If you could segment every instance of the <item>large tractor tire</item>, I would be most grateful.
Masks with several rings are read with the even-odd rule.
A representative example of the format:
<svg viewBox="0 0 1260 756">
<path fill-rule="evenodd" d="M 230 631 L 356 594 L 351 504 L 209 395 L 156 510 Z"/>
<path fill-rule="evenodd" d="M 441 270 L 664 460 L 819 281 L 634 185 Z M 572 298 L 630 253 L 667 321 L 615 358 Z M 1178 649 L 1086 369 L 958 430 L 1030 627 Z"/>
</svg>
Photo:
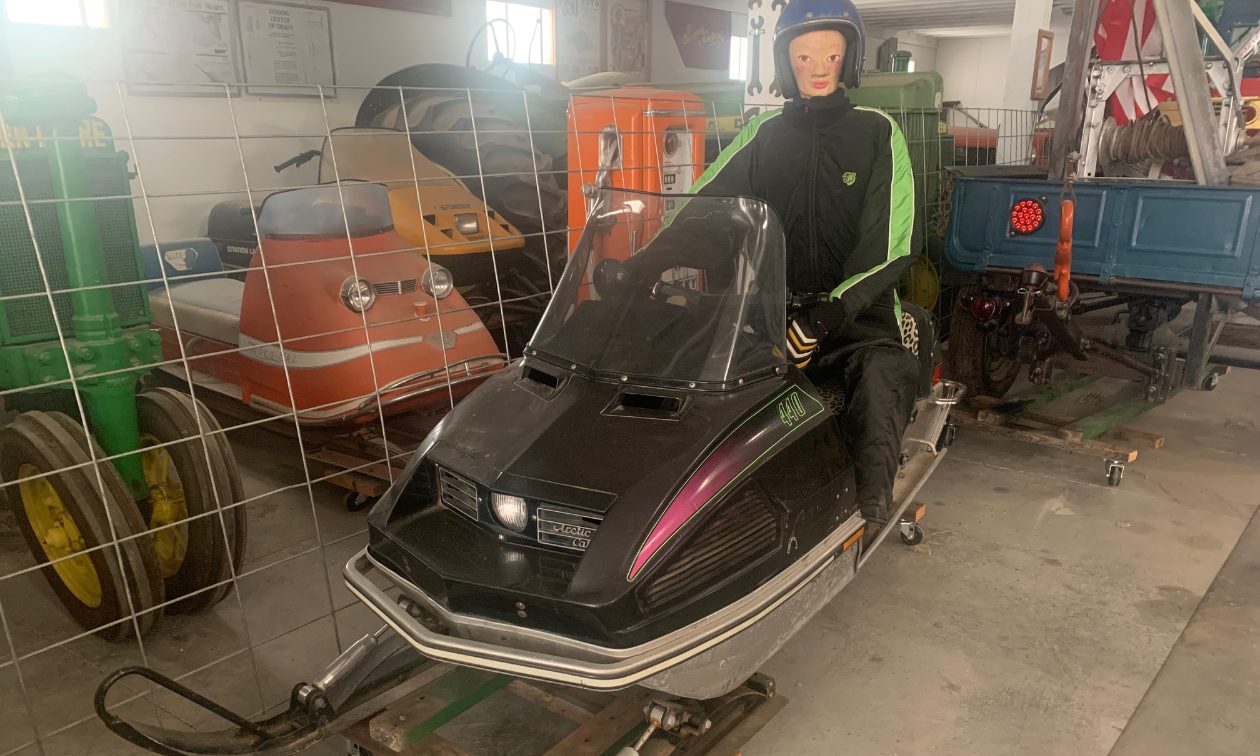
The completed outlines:
<svg viewBox="0 0 1260 756">
<path fill-rule="evenodd" d="M 14 484 L 7 498 L 21 532 L 38 563 L 53 563 L 42 571 L 50 586 L 75 621 L 104 639 L 115 642 L 148 632 L 161 616 L 166 593 L 146 522 L 112 463 L 105 461 L 93 463 L 88 451 L 89 437 L 80 424 L 64 414 L 30 411 L 0 431 L 0 480 Z M 92 442 L 96 460 L 104 460 L 105 454 Z"/>
<path fill-rule="evenodd" d="M 1021 366 L 1019 362 L 1001 356 L 991 346 L 991 332 L 980 328 L 980 323 L 964 303 L 967 297 L 959 296 L 955 301 L 949 332 L 948 347 L 945 354 L 945 366 L 948 377 L 966 385 L 970 398 L 981 395 L 1000 398 L 1008 392 L 1017 378 Z"/>
<path fill-rule="evenodd" d="M 242 567 L 247 535 L 247 520 L 245 506 L 232 506 L 243 498 L 243 490 L 234 455 L 211 411 L 192 398 L 172 389 L 163 388 L 144 392 L 136 398 L 145 476 L 151 494 L 145 506 L 150 528 L 154 529 L 154 545 L 169 600 L 180 599 L 170 606 L 171 612 L 192 614 L 206 611 L 225 597 L 231 588 L 233 575 Z"/>
</svg>

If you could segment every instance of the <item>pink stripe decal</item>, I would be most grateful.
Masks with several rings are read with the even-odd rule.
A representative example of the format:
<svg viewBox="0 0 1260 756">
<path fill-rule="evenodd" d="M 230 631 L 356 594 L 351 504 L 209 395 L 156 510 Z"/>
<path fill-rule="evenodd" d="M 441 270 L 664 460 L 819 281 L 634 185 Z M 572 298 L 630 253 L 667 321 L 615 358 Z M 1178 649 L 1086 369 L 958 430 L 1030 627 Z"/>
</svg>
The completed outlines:
<svg viewBox="0 0 1260 756">
<path fill-rule="evenodd" d="M 824 405 L 798 386 L 790 386 L 738 426 L 700 465 L 673 499 L 652 530 L 636 556 L 627 578 L 632 582 L 644 567 L 690 520 L 739 480 L 772 450 L 796 432 L 806 427 L 809 421 L 823 412 Z"/>
</svg>

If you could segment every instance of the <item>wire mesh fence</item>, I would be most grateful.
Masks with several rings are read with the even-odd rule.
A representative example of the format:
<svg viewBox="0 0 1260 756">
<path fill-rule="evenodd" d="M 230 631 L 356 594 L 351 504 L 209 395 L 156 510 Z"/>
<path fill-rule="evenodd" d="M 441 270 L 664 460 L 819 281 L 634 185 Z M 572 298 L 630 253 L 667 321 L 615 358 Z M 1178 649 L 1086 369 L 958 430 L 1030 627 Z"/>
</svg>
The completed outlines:
<svg viewBox="0 0 1260 756">
<path fill-rule="evenodd" d="M 367 540 L 365 509 L 387 490 L 429 430 L 465 395 L 521 354 L 583 225 L 586 184 L 596 182 L 660 193 L 685 193 L 742 125 L 742 104 L 659 90 L 538 94 L 518 88 L 292 87 L 284 117 L 229 85 L 204 88 L 203 98 L 134 97 L 126 83 L 5 83 L 0 161 L 0 637 L 0 756 L 122 748 L 93 717 L 92 692 L 105 673 L 126 665 L 146 665 L 250 717 L 286 706 L 293 683 L 308 677 L 379 622 L 343 587 L 340 568 Z M 903 283 L 902 294 L 944 316 L 949 309 L 940 283 L 950 167 L 1038 163 L 1048 144 L 1034 113 L 900 108 L 890 112 L 906 136 L 914 166 L 920 259 Z M 130 720 L 193 729 L 217 727 L 212 717 L 167 693 L 130 680 L 106 704 Z"/>
</svg>

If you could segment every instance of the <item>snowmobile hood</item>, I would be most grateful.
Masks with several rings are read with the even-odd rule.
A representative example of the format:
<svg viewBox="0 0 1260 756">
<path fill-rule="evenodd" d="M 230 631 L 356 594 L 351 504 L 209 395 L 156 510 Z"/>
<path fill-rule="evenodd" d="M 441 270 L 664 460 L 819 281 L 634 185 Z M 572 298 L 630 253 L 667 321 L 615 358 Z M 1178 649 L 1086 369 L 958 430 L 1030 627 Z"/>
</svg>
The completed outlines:
<svg viewBox="0 0 1260 756">
<path fill-rule="evenodd" d="M 578 603 L 588 611 L 614 614 L 598 622 L 604 626 L 637 625 L 639 591 L 696 528 L 692 521 L 740 495 L 749 479 L 772 460 L 772 452 L 822 431 L 831 439 L 809 485 L 837 478 L 845 462 L 824 404 L 793 372 L 722 392 L 682 392 L 590 379 L 529 358 L 494 376 L 454 409 L 419 450 L 424 456 L 369 517 L 373 557 L 447 600 L 450 609 L 476 604 L 490 617 L 496 613 L 484 603 L 497 592 L 503 609 L 540 600 Z M 529 504 L 530 521 L 520 533 L 503 526 L 491 505 L 493 495 L 519 496 Z M 767 499 L 757 549 L 766 555 L 780 548 L 785 528 Z M 502 570 L 506 554 L 518 554 L 522 564 L 541 560 L 553 565 L 549 572 Z M 470 593 L 452 591 L 451 582 L 476 584 Z M 579 634 L 602 641 L 601 631 Z"/>
</svg>

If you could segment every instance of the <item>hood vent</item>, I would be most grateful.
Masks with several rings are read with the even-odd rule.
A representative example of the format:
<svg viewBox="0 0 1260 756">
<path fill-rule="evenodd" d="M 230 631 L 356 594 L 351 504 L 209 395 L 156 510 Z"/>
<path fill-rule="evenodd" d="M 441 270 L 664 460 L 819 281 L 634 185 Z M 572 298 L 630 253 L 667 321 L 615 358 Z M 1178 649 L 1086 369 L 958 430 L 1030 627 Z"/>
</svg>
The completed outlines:
<svg viewBox="0 0 1260 756">
<path fill-rule="evenodd" d="M 643 596 L 649 608 L 655 608 L 668 604 L 685 595 L 695 594 L 738 572 L 778 546 L 779 526 L 767 500 L 755 485 L 746 485 L 737 493 L 719 504 L 714 515 L 693 531 L 693 536 L 680 551 L 674 554 L 647 586 Z"/>
<path fill-rule="evenodd" d="M 554 390 L 558 388 L 561 380 L 556 376 L 532 366 L 526 366 L 524 373 L 525 378 L 550 390 Z"/>
<path fill-rule="evenodd" d="M 646 411 L 672 415 L 680 411 L 683 403 L 681 399 L 677 397 L 651 394 L 626 392 L 620 395 L 620 406 L 627 409 Z"/>
<path fill-rule="evenodd" d="M 626 388 L 620 391 L 603 411 L 604 415 L 666 420 L 678 420 L 684 412 L 688 403 L 688 395 L 656 391 L 648 392 Z"/>
<path fill-rule="evenodd" d="M 476 484 L 463 476 L 443 467 L 438 467 L 438 478 L 441 501 L 444 505 L 469 517 L 474 520 L 478 520 L 478 488 Z"/>
</svg>

